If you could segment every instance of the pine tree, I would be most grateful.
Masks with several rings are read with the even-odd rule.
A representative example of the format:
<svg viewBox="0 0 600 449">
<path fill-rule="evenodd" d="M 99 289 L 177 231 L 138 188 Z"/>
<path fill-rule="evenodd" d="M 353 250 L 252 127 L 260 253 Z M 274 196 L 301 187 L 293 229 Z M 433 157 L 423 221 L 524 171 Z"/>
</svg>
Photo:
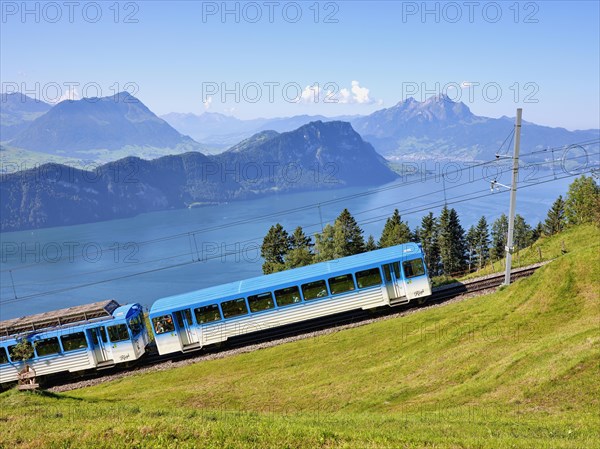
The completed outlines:
<svg viewBox="0 0 600 449">
<path fill-rule="evenodd" d="M 508 231 L 508 219 L 506 215 L 502 214 L 492 225 L 491 235 L 492 237 L 492 258 L 499 259 L 504 257 Z"/>
<path fill-rule="evenodd" d="M 444 274 L 448 275 L 452 275 L 462 270 L 465 266 L 465 256 L 466 252 L 465 233 L 462 227 L 457 213 L 455 209 L 449 209 L 445 205 L 440 215 L 439 224 L 439 236 L 440 258 Z"/>
<path fill-rule="evenodd" d="M 334 235 L 335 257 L 343 257 L 365 252 L 365 246 L 362 229 L 358 225 L 354 218 L 347 209 L 344 209 L 334 222 Z"/>
<path fill-rule="evenodd" d="M 465 241 L 466 241 L 467 252 L 468 264 L 468 270 L 471 271 L 472 267 L 476 262 L 477 256 L 477 245 L 478 241 L 477 232 L 475 226 L 471 226 L 467 232 Z"/>
<path fill-rule="evenodd" d="M 520 215 L 516 214 L 515 218 L 513 240 L 513 245 L 515 250 L 519 250 L 528 247 L 532 242 L 532 236 L 533 232 L 530 225 L 527 224 L 524 218 Z"/>
<path fill-rule="evenodd" d="M 438 223 L 432 212 L 422 218 L 421 225 L 418 229 L 417 238 L 416 240 L 420 242 L 425 256 L 425 263 L 431 276 L 437 275 L 439 271 L 440 255 L 438 236 Z"/>
<path fill-rule="evenodd" d="M 314 246 L 310 237 L 305 234 L 301 226 L 298 226 L 293 233 L 290 238 L 290 250 L 302 248 L 311 248 Z"/>
<path fill-rule="evenodd" d="M 365 245 L 365 251 L 371 251 L 377 249 L 377 245 L 374 239 L 373 235 L 369 235 L 369 236 Z"/>
<path fill-rule="evenodd" d="M 565 215 L 569 225 L 575 225 L 595 222 L 596 208 L 598 204 L 598 198 L 600 195 L 600 189 L 592 177 L 587 177 L 584 175 L 574 180 L 569 187 L 565 203 Z"/>
<path fill-rule="evenodd" d="M 315 252 L 314 261 L 317 262 L 325 261 L 334 259 L 336 257 L 335 248 L 334 233 L 334 229 L 332 225 L 328 224 L 324 227 L 322 234 L 317 233 L 315 236 Z"/>
<path fill-rule="evenodd" d="M 476 248 L 477 260 L 479 269 L 481 269 L 489 259 L 489 248 L 490 242 L 488 225 L 485 216 L 482 216 L 478 222 L 475 230 L 476 240 Z"/>
<path fill-rule="evenodd" d="M 395 209 L 392 216 L 387 219 L 380 239 L 378 245 L 381 248 L 393 246 L 411 241 L 411 232 L 407 223 L 402 221 L 398 209 Z"/>
<path fill-rule="evenodd" d="M 301 226 L 298 226 L 290 238 L 290 249 L 285 259 L 285 263 L 286 269 L 299 267 L 308 265 L 313 262 L 314 255 L 312 252 L 313 245 L 310 237 L 306 236 Z"/>
<path fill-rule="evenodd" d="M 264 260 L 262 267 L 264 274 L 267 274 L 279 271 L 285 269 L 285 257 L 290 248 L 290 239 L 286 230 L 278 223 L 271 227 L 263 240 L 261 248 L 261 255 Z"/>
<path fill-rule="evenodd" d="M 532 243 L 536 242 L 539 238 L 541 238 L 544 232 L 543 224 L 539 221 L 535 228 L 532 229 L 531 237 L 531 241 Z"/>
<path fill-rule="evenodd" d="M 566 224 L 565 209 L 565 203 L 563 200 L 562 196 L 559 196 L 552 206 L 548 213 L 547 217 L 544 224 L 544 230 L 545 234 L 550 236 L 560 232 L 563 230 Z"/>
</svg>

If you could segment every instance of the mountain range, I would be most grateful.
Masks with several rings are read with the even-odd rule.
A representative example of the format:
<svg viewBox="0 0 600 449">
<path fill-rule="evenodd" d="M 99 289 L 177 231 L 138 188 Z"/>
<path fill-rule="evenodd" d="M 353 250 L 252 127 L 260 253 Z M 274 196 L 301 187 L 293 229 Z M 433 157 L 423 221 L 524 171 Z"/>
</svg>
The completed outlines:
<svg viewBox="0 0 600 449">
<path fill-rule="evenodd" d="M 325 117 L 304 115 L 266 119 L 243 120 L 222 114 L 206 112 L 200 115 L 172 113 L 158 117 L 138 99 L 125 92 L 110 97 L 63 101 L 53 107 L 20 94 L 3 94 L 2 133 L 3 153 L 22 151 L 15 158 L 27 151 L 48 155 L 98 161 L 111 161 L 131 155 L 152 159 L 163 155 L 199 151 L 209 155 L 221 152 L 265 131 L 285 132 L 294 130 L 310 122 L 346 121 L 385 158 L 398 162 L 420 160 L 480 161 L 493 159 L 496 153 L 514 128 L 514 119 L 507 117 L 491 118 L 474 115 L 464 103 L 452 101 L 447 95 L 434 96 L 422 102 L 410 98 L 366 116 Z M 598 139 L 600 130 L 586 130 L 570 131 L 563 128 L 553 128 L 524 121 L 522 129 L 522 151 L 531 151 Z M 507 144 L 503 151 L 511 150 Z"/>
<path fill-rule="evenodd" d="M 378 110 L 367 116 L 354 116 L 332 117 L 302 115 L 282 118 L 243 120 L 221 114 L 206 112 L 200 115 L 171 113 L 161 117 L 176 129 L 210 145 L 229 146 L 264 130 L 287 131 L 314 120 L 328 121 L 337 120 L 348 121 L 358 133 L 386 158 L 395 161 L 434 160 L 462 161 L 487 160 L 492 159 L 514 127 L 514 117 L 489 118 L 475 115 L 463 102 L 455 102 L 445 95 L 431 97 L 422 103 L 411 97 L 389 108 Z M 562 128 L 547 127 L 524 121 L 522 128 L 522 146 L 526 152 L 591 140 L 599 138 L 599 130 L 586 130 L 570 131 Z"/>
<path fill-rule="evenodd" d="M 158 154 L 179 153 L 186 151 L 202 151 L 204 147 L 189 137 L 181 134 L 147 108 L 140 100 L 125 91 L 109 97 L 65 100 L 52 107 L 41 102 L 34 103 L 39 109 L 48 108 L 45 112 L 28 121 L 20 120 L 20 131 L 8 139 L 2 138 L 9 146 L 42 153 L 85 159 L 93 159 L 101 153 L 120 154 L 120 149 L 130 155 L 144 149 Z M 31 109 L 33 100 L 24 101 L 13 101 L 14 93 L 9 104 L 15 106 L 5 112 L 9 123 L 24 115 L 24 111 Z"/>
<path fill-rule="evenodd" d="M 0 94 L 0 141 L 5 141 L 13 138 L 26 128 L 31 122 L 51 109 L 51 105 L 32 98 L 17 92 L 14 93 L 4 93 Z"/>
<path fill-rule="evenodd" d="M 61 226 L 127 217 L 146 212 L 195 206 L 210 203 L 239 200 L 275 193 L 366 185 L 377 185 L 394 180 L 397 176 L 387 165 L 386 161 L 345 122 L 324 122 L 316 121 L 284 134 L 270 131 L 257 134 L 221 154 L 209 156 L 196 152 L 167 156 L 151 160 L 129 157 L 100 166 L 93 172 L 57 164 L 48 164 L 41 167 L 0 176 L 0 230 L 9 231 L 54 226 Z"/>
<path fill-rule="evenodd" d="M 351 121 L 353 127 L 366 140 L 373 144 L 379 153 L 391 160 L 405 161 L 419 159 L 465 161 L 478 161 L 492 160 L 514 128 L 514 118 L 505 117 L 497 118 L 489 118 L 474 115 L 464 103 L 452 101 L 449 97 L 442 95 L 429 98 L 422 103 L 410 98 L 390 108 L 379 110 L 367 116 L 356 118 Z M 521 151 L 526 152 L 591 140 L 600 138 L 600 130 L 584 130 L 570 131 L 563 128 L 554 128 L 523 121 L 521 132 Z M 512 146 L 507 150 L 512 152 Z M 501 149 L 506 152 L 507 147 Z"/>
<path fill-rule="evenodd" d="M 199 115 L 188 113 L 178 113 L 174 112 L 160 117 L 180 132 L 190 136 L 200 142 L 219 147 L 229 147 L 257 133 L 268 130 L 283 132 L 294 130 L 305 124 L 316 121 L 349 121 L 357 116 L 349 116 L 327 117 L 320 115 L 299 115 L 290 117 L 260 118 L 244 120 L 218 113 L 206 112 Z"/>
</svg>

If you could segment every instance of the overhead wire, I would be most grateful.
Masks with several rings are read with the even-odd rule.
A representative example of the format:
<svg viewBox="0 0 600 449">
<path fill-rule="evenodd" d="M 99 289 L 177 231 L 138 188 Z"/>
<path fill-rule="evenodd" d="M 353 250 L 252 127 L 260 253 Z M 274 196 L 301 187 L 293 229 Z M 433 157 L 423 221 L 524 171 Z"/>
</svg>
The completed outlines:
<svg viewBox="0 0 600 449">
<path fill-rule="evenodd" d="M 160 267 L 139 272 L 127 274 L 113 278 L 94 281 L 74 286 L 66 287 L 44 292 L 39 292 L 15 298 L 0 300 L 0 304 L 7 304 L 65 292 L 97 285 L 147 274 L 185 266 L 200 262 L 201 260 L 193 260 L 162 267 Z M 452 201 L 447 204 L 455 204 L 498 194 L 493 192 Z M 403 212 L 403 216 L 432 209 L 428 206 Z M 388 218 L 387 215 L 382 217 L 373 217 L 361 222 L 361 224 L 368 224 Z M 520 189 L 528 188 L 533 186 L 555 181 L 555 178 L 522 186 L 521 185 Z M 220 254 L 215 256 L 207 257 L 201 261 L 205 261 L 224 257 Z M 557 179 L 563 179 L 584 174 L 583 173 L 569 174 Z M 455 198 L 460 198 L 466 196 L 466 193 Z M 442 207 L 439 203 L 437 207 Z M 230 256 L 235 253 L 229 253 Z M 172 256 L 176 258 L 181 256 Z"/>
</svg>

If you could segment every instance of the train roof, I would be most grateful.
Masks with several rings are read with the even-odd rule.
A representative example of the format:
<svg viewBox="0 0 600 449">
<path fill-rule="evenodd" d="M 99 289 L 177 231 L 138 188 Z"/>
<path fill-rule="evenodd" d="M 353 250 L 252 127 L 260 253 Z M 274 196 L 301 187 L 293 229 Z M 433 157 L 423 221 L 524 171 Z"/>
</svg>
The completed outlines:
<svg viewBox="0 0 600 449">
<path fill-rule="evenodd" d="M 30 315 L 3 321 L 0 322 L 0 338 L 16 335 L 29 332 L 38 332 L 42 330 L 65 326 L 66 325 L 72 326 L 85 323 L 91 320 L 107 319 L 119 315 L 128 313 L 130 306 L 121 306 L 116 300 L 107 300 L 99 302 Z"/>
<path fill-rule="evenodd" d="M 250 293 L 262 290 L 269 290 L 275 287 L 295 284 L 325 275 L 350 271 L 366 266 L 391 262 L 405 256 L 422 255 L 421 246 L 415 243 L 406 243 L 404 244 L 358 254 L 330 261 L 317 263 L 306 266 L 220 285 L 159 299 L 152 305 L 150 313 L 154 314 L 201 303 L 210 303 L 235 296 L 244 296 Z"/>
</svg>

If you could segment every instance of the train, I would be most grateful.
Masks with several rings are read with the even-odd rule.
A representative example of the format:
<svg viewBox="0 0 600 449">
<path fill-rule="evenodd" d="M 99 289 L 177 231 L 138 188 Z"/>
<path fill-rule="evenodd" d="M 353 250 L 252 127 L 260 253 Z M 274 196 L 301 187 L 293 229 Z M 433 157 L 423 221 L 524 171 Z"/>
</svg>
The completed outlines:
<svg viewBox="0 0 600 449">
<path fill-rule="evenodd" d="M 410 242 L 328 261 L 158 299 L 150 307 L 148 317 L 153 338 L 149 332 L 143 307 L 138 303 L 120 305 L 115 299 L 13 319 L 0 322 L 0 385 L 18 381 L 20 372 L 27 366 L 39 377 L 52 374 L 84 372 L 134 364 L 144 357 L 153 340 L 159 355 L 191 352 L 222 343 L 233 337 L 355 310 L 394 306 L 413 302 L 424 303 L 433 292 L 421 245 Z"/>
</svg>

